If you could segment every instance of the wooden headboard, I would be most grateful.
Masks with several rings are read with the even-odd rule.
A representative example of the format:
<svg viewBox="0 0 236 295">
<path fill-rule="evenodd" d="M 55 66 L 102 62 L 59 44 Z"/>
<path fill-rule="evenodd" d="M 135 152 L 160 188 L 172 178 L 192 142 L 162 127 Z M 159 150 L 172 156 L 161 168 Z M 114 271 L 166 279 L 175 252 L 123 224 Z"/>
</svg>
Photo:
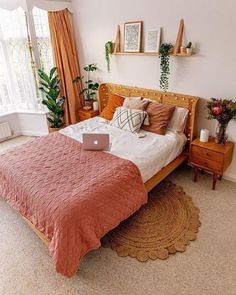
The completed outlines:
<svg viewBox="0 0 236 295">
<path fill-rule="evenodd" d="M 171 105 L 182 107 L 189 109 L 189 114 L 186 126 L 185 133 L 187 137 L 190 142 L 194 139 L 195 127 L 195 118 L 197 101 L 200 98 L 192 96 L 183 94 L 178 94 L 169 92 L 165 92 L 154 90 L 141 88 L 122 85 L 106 83 L 100 85 L 99 90 L 99 107 L 101 112 L 106 105 L 108 98 L 109 93 L 115 93 L 124 96 L 131 97 L 140 96 L 144 98 L 149 98 L 158 102 Z"/>
</svg>

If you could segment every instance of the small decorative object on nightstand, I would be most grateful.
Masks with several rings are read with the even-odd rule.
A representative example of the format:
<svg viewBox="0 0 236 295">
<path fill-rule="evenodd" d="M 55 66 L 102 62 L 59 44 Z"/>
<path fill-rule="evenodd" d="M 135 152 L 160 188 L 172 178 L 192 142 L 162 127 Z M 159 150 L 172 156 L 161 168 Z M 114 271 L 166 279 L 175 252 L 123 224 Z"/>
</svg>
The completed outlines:
<svg viewBox="0 0 236 295">
<path fill-rule="evenodd" d="M 84 121 L 84 120 L 92 118 L 99 115 L 99 111 L 97 110 L 89 109 L 91 110 L 79 109 L 79 119 L 80 121 Z"/>
<path fill-rule="evenodd" d="M 194 183 L 197 179 L 198 170 L 205 170 L 213 174 L 213 180 L 212 189 L 215 190 L 216 183 L 217 179 L 221 180 L 223 173 L 230 164 L 232 160 L 233 151 L 234 143 L 229 141 L 224 144 L 226 145 L 220 145 L 215 142 L 215 138 L 210 138 L 208 142 L 201 142 L 198 137 L 191 143 L 190 150 L 190 157 L 189 161 L 190 165 L 194 167 Z"/>
</svg>

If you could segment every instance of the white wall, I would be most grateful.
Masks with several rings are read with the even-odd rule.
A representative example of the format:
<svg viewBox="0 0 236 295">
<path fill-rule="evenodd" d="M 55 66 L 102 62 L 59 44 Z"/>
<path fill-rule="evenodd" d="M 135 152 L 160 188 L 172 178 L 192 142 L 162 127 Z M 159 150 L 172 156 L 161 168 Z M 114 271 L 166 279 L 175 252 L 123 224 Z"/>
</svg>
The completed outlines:
<svg viewBox="0 0 236 295">
<path fill-rule="evenodd" d="M 74 20 L 81 67 L 92 62 L 97 63 L 99 70 L 97 77 L 100 81 L 118 83 L 155 89 L 159 89 L 159 61 L 158 57 L 142 56 L 112 56 L 112 71 L 109 75 L 106 71 L 106 65 L 104 55 L 104 44 L 108 41 L 115 39 L 117 25 L 120 24 L 123 32 L 123 22 L 144 20 L 144 36 L 147 29 L 161 26 L 163 30 L 163 41 L 175 43 L 180 18 L 185 18 L 185 42 L 192 41 L 197 50 L 197 55 L 189 58 L 171 57 L 171 78 L 169 91 L 195 95 L 202 98 L 198 114 L 198 133 L 201 128 L 208 128 L 213 135 L 217 122 L 205 120 L 207 114 L 204 109 L 205 103 L 204 99 L 212 97 L 225 97 L 232 98 L 236 97 L 235 81 L 236 77 L 236 40 L 235 36 L 236 20 L 235 14 L 236 8 L 236 0 L 197 0 L 150 0 L 146 1 L 136 0 L 122 0 L 118 1 L 102 0 L 98 1 L 90 0 L 73 0 Z M 233 161 L 225 174 L 227 178 L 236 181 L 236 151 L 235 149 Z M 230 138 L 236 142 L 236 122 L 231 122 L 228 131 Z"/>
<path fill-rule="evenodd" d="M 22 113 L 13 113 L 5 115 L 1 115 L 0 118 L 0 123 L 7 122 L 9 122 L 10 126 L 13 136 L 23 135 L 30 136 L 40 136 L 48 134 L 48 130 L 46 117 L 45 113 L 26 113 L 20 112 Z"/>
</svg>

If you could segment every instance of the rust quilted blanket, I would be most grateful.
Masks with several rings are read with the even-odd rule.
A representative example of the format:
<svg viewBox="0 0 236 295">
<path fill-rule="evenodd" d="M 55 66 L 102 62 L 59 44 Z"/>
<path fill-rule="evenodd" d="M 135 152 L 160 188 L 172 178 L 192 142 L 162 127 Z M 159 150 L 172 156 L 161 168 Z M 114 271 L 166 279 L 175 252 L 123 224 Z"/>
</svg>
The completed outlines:
<svg viewBox="0 0 236 295">
<path fill-rule="evenodd" d="M 100 238 L 137 210 L 147 201 L 147 194 L 138 169 L 133 163 L 104 152 L 83 151 L 80 143 L 57 132 L 47 136 L 39 138 L 16 149 L 0 156 L 0 195 L 17 211 L 33 223 L 37 229 L 44 233 L 50 240 L 49 250 L 54 262 L 56 271 L 68 277 L 72 276 L 77 272 L 82 257 L 89 251 L 96 249 L 100 246 Z"/>
</svg>

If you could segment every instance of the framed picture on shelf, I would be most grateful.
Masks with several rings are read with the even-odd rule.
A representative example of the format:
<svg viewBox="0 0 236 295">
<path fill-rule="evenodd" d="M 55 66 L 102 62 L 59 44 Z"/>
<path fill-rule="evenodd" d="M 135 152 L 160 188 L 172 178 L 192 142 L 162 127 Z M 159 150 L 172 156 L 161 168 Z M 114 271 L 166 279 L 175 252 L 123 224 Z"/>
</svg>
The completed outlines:
<svg viewBox="0 0 236 295">
<path fill-rule="evenodd" d="M 161 38 L 161 28 L 159 27 L 160 28 L 152 29 L 148 30 L 146 35 L 145 46 L 145 52 L 150 53 L 158 53 L 159 51 L 160 44 Z"/>
<path fill-rule="evenodd" d="M 142 21 L 138 21 L 136 22 L 126 22 L 124 25 L 124 52 L 131 52 L 129 53 L 136 52 L 140 52 L 141 50 L 142 32 Z"/>
</svg>

